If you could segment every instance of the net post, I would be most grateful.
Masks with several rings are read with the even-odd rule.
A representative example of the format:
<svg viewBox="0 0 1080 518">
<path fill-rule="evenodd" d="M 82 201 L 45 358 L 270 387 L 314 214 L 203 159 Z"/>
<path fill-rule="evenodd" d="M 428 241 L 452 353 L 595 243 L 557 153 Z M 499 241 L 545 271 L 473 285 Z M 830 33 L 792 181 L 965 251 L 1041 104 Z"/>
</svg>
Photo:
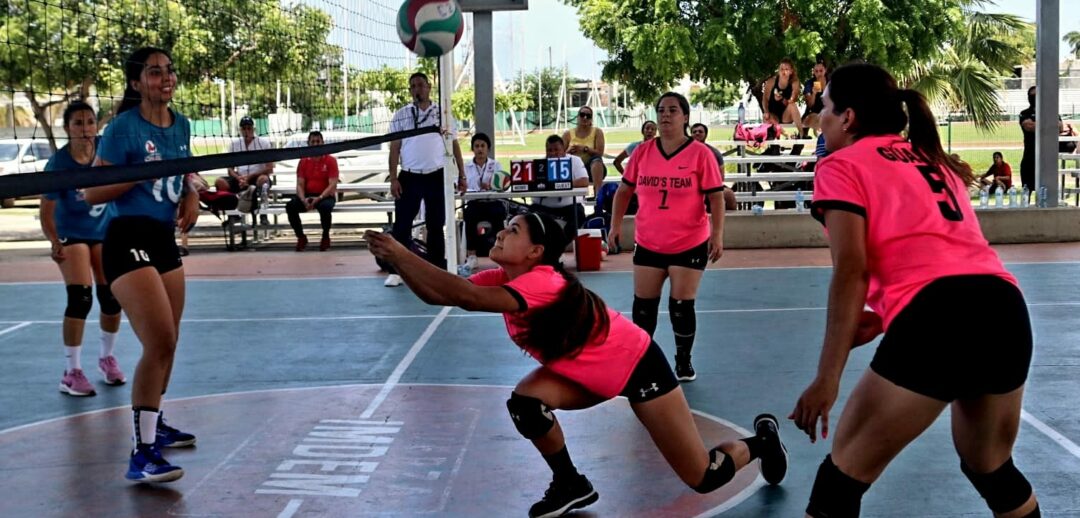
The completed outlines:
<svg viewBox="0 0 1080 518">
<path fill-rule="evenodd" d="M 445 233 L 447 270 L 456 275 L 458 263 L 458 242 L 455 203 L 455 195 L 458 176 L 457 166 L 453 153 L 453 143 L 456 138 L 452 129 L 451 99 L 453 87 L 453 74 L 454 66 L 453 51 L 439 57 L 439 104 L 444 132 L 443 137 L 446 154 L 444 167 Z"/>
</svg>

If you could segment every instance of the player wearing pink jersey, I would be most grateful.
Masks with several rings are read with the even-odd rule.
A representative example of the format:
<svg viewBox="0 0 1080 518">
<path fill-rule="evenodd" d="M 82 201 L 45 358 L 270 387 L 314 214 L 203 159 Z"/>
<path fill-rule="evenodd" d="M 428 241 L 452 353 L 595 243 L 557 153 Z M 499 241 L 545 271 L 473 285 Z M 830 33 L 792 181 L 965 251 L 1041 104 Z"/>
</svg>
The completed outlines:
<svg viewBox="0 0 1080 518">
<path fill-rule="evenodd" d="M 595 502 L 599 497 L 587 478 L 577 472 L 566 447 L 562 429 L 551 410 L 588 408 L 616 396 L 628 397 L 631 407 L 673 470 L 688 486 L 701 493 L 713 491 L 730 481 L 737 471 L 759 457 L 763 476 L 771 485 L 780 483 L 787 470 L 787 457 L 774 416 L 763 414 L 754 419 L 755 436 L 724 443 L 707 451 L 696 428 L 683 392 L 659 346 L 642 330 L 606 304 L 561 267 L 561 257 L 568 241 L 555 219 L 545 214 L 532 212 L 514 217 L 506 228 L 499 232 L 489 257 L 501 268 L 480 272 L 467 280 L 436 268 L 403 247 L 389 235 L 368 231 L 365 236 L 374 255 L 392 264 L 412 290 L 428 304 L 459 306 L 465 310 L 503 313 L 509 337 L 542 365 L 519 381 L 506 404 L 518 431 L 533 442 L 553 472 L 553 481 L 541 500 L 530 508 L 529 517 L 556 517 Z"/>
<path fill-rule="evenodd" d="M 836 430 L 831 451 L 819 468 L 807 510 L 807 517 L 858 517 L 862 495 L 898 453 L 951 406 L 953 440 L 963 471 L 997 517 L 1037 517 L 1041 514 L 1031 486 L 1012 461 L 1012 447 L 1018 431 L 1023 391 L 1032 354 L 1032 337 L 1026 305 L 1017 283 L 985 240 L 966 192 L 976 178 L 968 165 L 947 155 L 941 147 L 933 115 L 919 92 L 899 89 L 889 72 L 870 64 L 851 64 L 836 70 L 825 92 L 821 123 L 830 155 L 817 164 L 812 214 L 827 227 L 834 265 L 824 343 L 816 378 L 801 396 L 790 418 L 815 441 L 819 416 L 823 439 L 828 436 L 828 414 L 838 395 L 839 382 L 851 348 L 872 339 L 873 319 L 862 315 L 865 302 L 878 314 L 885 334 L 868 369 L 852 393 Z M 969 327 L 989 300 L 1014 323 L 1004 329 Z"/>
<path fill-rule="evenodd" d="M 614 199 L 612 223 L 609 238 L 612 247 L 618 247 L 624 217 L 630 199 L 636 192 L 639 208 L 635 220 L 634 286 L 633 321 L 652 336 L 656 327 L 660 298 L 665 280 L 671 278 L 669 311 L 676 347 L 676 375 L 680 381 L 692 381 L 697 377 L 690 358 L 696 332 L 695 299 L 707 262 L 716 262 L 722 254 L 724 203 L 722 174 L 713 153 L 706 145 L 691 138 L 688 133 L 690 108 L 686 98 L 670 91 L 659 98 L 656 107 L 660 130 L 659 137 L 639 146 L 632 155 Z M 705 196 L 713 209 L 709 215 L 705 209 Z"/>
</svg>

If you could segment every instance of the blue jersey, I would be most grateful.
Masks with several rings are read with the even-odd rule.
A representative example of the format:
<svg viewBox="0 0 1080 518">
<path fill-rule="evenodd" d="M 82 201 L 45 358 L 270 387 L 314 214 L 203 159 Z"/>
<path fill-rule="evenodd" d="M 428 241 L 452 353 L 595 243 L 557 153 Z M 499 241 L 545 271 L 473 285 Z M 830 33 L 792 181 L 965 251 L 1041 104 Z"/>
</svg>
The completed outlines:
<svg viewBox="0 0 1080 518">
<path fill-rule="evenodd" d="M 135 164 L 190 157 L 190 123 L 184 116 L 170 110 L 174 120 L 170 127 L 159 127 L 145 120 L 135 107 L 115 117 L 109 124 L 101 138 L 97 154 L 102 160 L 115 165 Z M 142 181 L 114 201 L 117 216 L 145 216 L 169 223 L 175 222 L 177 207 L 182 195 L 184 175 Z"/>
<path fill-rule="evenodd" d="M 54 214 L 54 218 L 57 234 L 62 240 L 69 238 L 88 240 L 103 240 L 109 222 L 115 211 L 111 203 L 88 205 L 82 190 L 69 189 L 71 190 L 46 193 L 45 198 L 56 202 Z M 79 163 L 72 158 L 69 146 L 64 146 L 53 155 L 45 166 L 45 171 L 68 170 L 91 167 Z"/>
</svg>

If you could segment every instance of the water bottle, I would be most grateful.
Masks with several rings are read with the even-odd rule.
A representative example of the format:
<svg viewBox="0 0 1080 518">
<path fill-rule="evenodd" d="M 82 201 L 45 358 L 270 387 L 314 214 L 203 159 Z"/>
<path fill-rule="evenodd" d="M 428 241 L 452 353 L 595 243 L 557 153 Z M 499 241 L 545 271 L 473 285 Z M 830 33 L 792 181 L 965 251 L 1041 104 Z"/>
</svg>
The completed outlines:
<svg viewBox="0 0 1080 518">
<path fill-rule="evenodd" d="M 1047 187 L 1042 185 L 1039 189 L 1038 200 L 1038 208 L 1047 208 Z"/>
<path fill-rule="evenodd" d="M 754 204 L 751 211 L 753 215 L 758 216 L 759 216 L 763 215 L 764 211 L 763 205 L 761 204 Z"/>
<path fill-rule="evenodd" d="M 796 209 L 797 212 L 803 212 L 804 210 L 805 197 L 803 192 L 801 189 L 797 189 L 795 193 L 795 197 Z"/>
<path fill-rule="evenodd" d="M 984 186 L 980 191 L 979 200 L 979 204 L 980 208 L 984 209 L 988 208 L 989 202 L 989 186 Z"/>
<path fill-rule="evenodd" d="M 1029 204 L 1030 190 L 1025 186 L 1021 193 L 1021 207 L 1026 208 L 1030 205 Z"/>
<path fill-rule="evenodd" d="M 739 124 L 745 124 L 745 116 L 746 110 L 743 102 L 740 102 L 738 108 L 738 120 Z"/>
<path fill-rule="evenodd" d="M 1011 186 L 1008 191 L 1009 201 L 1009 208 L 1018 208 L 1018 195 L 1017 190 L 1015 186 Z"/>
<path fill-rule="evenodd" d="M 996 190 L 994 204 L 994 208 L 1002 208 L 1004 205 L 1004 189 L 1000 188 Z"/>
</svg>

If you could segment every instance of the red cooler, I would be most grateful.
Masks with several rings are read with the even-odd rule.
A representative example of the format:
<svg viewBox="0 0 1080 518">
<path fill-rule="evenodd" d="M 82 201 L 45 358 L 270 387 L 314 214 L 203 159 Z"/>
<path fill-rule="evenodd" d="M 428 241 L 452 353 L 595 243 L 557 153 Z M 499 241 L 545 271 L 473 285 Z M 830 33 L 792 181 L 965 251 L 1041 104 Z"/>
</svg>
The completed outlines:
<svg viewBox="0 0 1080 518">
<path fill-rule="evenodd" d="M 580 229 L 578 233 L 575 246 L 576 251 L 577 271 L 597 271 L 601 269 L 602 251 L 602 231 L 599 229 Z"/>
</svg>

